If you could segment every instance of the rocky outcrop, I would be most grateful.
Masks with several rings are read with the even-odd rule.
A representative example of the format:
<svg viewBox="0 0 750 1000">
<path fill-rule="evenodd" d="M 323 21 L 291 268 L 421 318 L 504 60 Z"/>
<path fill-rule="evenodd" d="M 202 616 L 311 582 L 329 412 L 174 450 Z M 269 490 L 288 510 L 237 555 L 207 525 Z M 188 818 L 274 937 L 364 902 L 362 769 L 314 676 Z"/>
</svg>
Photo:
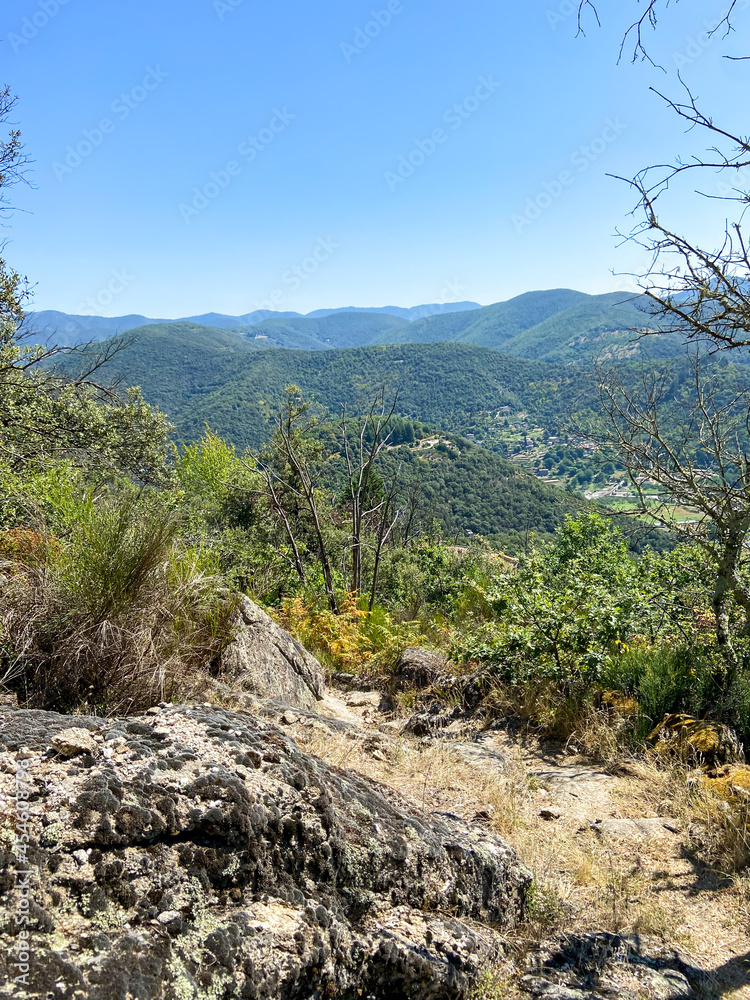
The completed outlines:
<svg viewBox="0 0 750 1000">
<path fill-rule="evenodd" d="M 530 877 L 511 849 L 495 836 L 447 814 L 421 815 L 388 789 L 305 754 L 275 726 L 252 715 L 215 708 L 159 706 L 140 717 L 106 720 L 0 708 L 0 996 L 53 996 L 62 1000 L 199 1000 L 339 998 L 343 1000 L 445 1000 L 466 997 L 473 981 L 501 952 L 499 929 L 511 929 L 522 918 Z M 28 803 L 28 851 L 16 838 Z M 31 871 L 30 890 L 22 900 L 22 871 Z M 13 983 L 18 974 L 29 977 L 21 988 Z"/>
<path fill-rule="evenodd" d="M 522 988 L 531 995 L 549 1000 L 641 1000 L 646 997 L 656 1000 L 689 1000 L 709 995 L 711 983 L 706 973 L 678 950 L 638 935 L 624 935 L 603 932 L 594 934 L 570 935 L 555 945 L 549 945 L 529 958 L 530 971 L 522 980 Z"/>
<path fill-rule="evenodd" d="M 708 720 L 697 720 L 685 714 L 668 714 L 654 729 L 648 737 L 648 742 L 663 754 L 677 754 L 689 763 L 700 766 L 714 766 L 728 763 L 745 762 L 744 750 L 735 732 L 724 724 Z"/>
<path fill-rule="evenodd" d="M 448 673 L 448 662 L 445 657 L 420 647 L 410 647 L 403 650 L 399 656 L 394 666 L 394 676 L 404 685 L 421 689 L 429 686 Z"/>
<path fill-rule="evenodd" d="M 242 597 L 238 612 L 236 637 L 222 654 L 222 670 L 225 677 L 231 679 L 233 686 L 264 698 L 271 698 L 299 708 L 312 709 L 324 695 L 325 689 L 324 673 L 320 664 L 297 640 L 279 626 L 259 607 L 246 597 Z"/>
</svg>

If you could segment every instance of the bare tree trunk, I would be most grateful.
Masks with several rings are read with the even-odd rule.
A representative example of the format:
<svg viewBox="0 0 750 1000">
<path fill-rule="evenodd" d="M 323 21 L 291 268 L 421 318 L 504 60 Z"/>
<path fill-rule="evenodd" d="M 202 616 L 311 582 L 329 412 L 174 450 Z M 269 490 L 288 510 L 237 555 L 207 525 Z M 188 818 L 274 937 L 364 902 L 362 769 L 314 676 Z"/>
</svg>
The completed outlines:
<svg viewBox="0 0 750 1000">
<path fill-rule="evenodd" d="M 297 543 L 288 518 L 282 504 L 277 496 L 270 474 L 266 479 L 267 484 L 272 501 L 272 506 L 274 511 L 281 521 L 293 552 L 295 567 L 301 582 L 304 583 L 306 579 L 304 567 L 302 562 Z"/>
<path fill-rule="evenodd" d="M 348 485 L 351 502 L 351 514 L 352 580 L 353 590 L 358 596 L 362 591 L 363 563 L 363 534 L 366 518 L 377 510 L 377 506 L 368 510 L 370 499 L 370 486 L 377 459 L 391 438 L 388 428 L 393 416 L 398 398 L 396 394 L 390 410 L 386 410 L 384 388 L 375 399 L 366 418 L 361 422 L 356 447 L 356 460 L 352 455 L 352 448 L 349 441 L 346 408 L 342 411 L 341 427 L 345 460 L 347 465 Z M 369 428 L 372 435 L 372 441 L 368 448 L 365 440 Z"/>
<path fill-rule="evenodd" d="M 384 511 L 379 530 L 377 539 L 375 556 L 368 609 L 372 613 L 376 596 L 376 594 L 382 551 L 398 520 L 401 512 L 398 510 L 389 527 L 387 523 L 390 511 L 390 502 Z"/>
<path fill-rule="evenodd" d="M 323 533 L 313 489 L 311 489 L 308 498 L 318 546 L 325 587 L 330 608 L 336 615 L 339 611 L 331 566 Z"/>
<path fill-rule="evenodd" d="M 639 391 L 628 389 L 617 374 L 601 378 L 602 400 L 612 431 L 609 441 L 617 447 L 629 474 L 637 500 L 636 509 L 630 512 L 645 517 L 691 542 L 700 545 L 711 561 L 713 574 L 712 606 L 715 617 L 716 642 L 726 667 L 722 683 L 724 692 L 734 683 L 739 669 L 739 657 L 733 640 L 730 610 L 734 602 L 745 612 L 746 628 L 750 622 L 750 593 L 743 573 L 747 562 L 746 541 L 750 532 L 750 458 L 746 451 L 750 430 L 750 389 L 728 390 L 717 378 L 717 369 L 702 371 L 703 361 L 697 354 L 692 358 L 693 376 L 690 394 L 673 395 L 667 376 L 647 377 Z M 693 519 L 678 521 L 673 510 L 677 504 L 694 511 Z M 656 484 L 663 493 L 657 498 L 647 492 L 647 483 Z"/>
<path fill-rule="evenodd" d="M 738 666 L 738 659 L 732 639 L 728 608 L 728 600 L 730 592 L 726 578 L 720 574 L 717 579 L 713 599 L 717 645 L 726 665 L 727 675 L 724 688 L 729 689 L 735 678 Z"/>
</svg>

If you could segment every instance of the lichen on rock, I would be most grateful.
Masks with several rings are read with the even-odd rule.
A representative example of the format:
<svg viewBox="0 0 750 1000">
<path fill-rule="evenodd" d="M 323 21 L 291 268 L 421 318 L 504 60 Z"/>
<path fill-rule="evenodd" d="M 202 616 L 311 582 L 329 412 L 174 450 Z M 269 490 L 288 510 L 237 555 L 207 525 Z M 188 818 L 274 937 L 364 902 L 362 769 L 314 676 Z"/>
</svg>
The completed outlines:
<svg viewBox="0 0 750 1000">
<path fill-rule="evenodd" d="M 91 739 L 90 751 L 66 758 L 55 749 L 71 720 L 51 713 L 0 709 L 0 794 L 6 804 L 14 796 L 14 760 L 21 749 L 31 775 L 29 867 L 36 871 L 30 920 L 32 962 L 28 995 L 97 1000 L 184 1000 L 260 998 L 461 998 L 502 949 L 498 929 L 509 930 L 523 918 L 530 875 L 500 838 L 449 815 L 419 814 L 391 790 L 302 753 L 292 739 L 259 717 L 206 706 L 160 707 L 140 717 L 109 720 L 77 717 L 75 726 Z M 13 837 L 2 841 L 4 876 L 0 885 L 0 996 L 13 996 L 16 895 L 13 871 L 19 859 Z"/>
<path fill-rule="evenodd" d="M 234 687 L 265 698 L 273 698 L 298 708 L 311 709 L 323 698 L 325 691 L 324 672 L 319 662 L 290 634 L 283 629 L 264 611 L 244 595 L 240 601 L 235 624 L 235 637 L 222 655 L 222 673 L 231 680 Z"/>
</svg>

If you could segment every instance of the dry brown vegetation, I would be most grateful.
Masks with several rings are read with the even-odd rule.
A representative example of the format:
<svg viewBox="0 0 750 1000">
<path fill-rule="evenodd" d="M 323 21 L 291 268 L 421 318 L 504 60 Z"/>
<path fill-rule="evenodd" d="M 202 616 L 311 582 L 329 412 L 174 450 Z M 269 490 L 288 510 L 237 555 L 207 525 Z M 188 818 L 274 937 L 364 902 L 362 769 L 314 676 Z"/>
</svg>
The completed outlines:
<svg viewBox="0 0 750 1000">
<path fill-rule="evenodd" d="M 193 684 L 197 673 L 210 670 L 231 637 L 235 602 L 201 563 L 200 554 L 181 548 L 178 540 L 179 520 L 163 506 L 143 501 L 133 494 L 91 510 L 65 542 L 26 547 L 34 558 L 23 558 L 25 549 L 0 563 L 0 639 L 0 682 L 17 693 L 19 704 L 91 713 L 128 713 L 176 696 Z"/>
<path fill-rule="evenodd" d="M 422 741 L 384 734 L 372 728 L 334 735 L 323 722 L 295 725 L 293 734 L 303 748 L 333 764 L 362 773 L 399 791 L 419 810 L 448 812 L 489 825 L 514 846 L 535 875 L 530 918 L 514 947 L 516 962 L 533 945 L 557 933 L 603 931 L 631 932 L 666 941 L 694 958 L 695 964 L 717 972 L 716 989 L 734 1000 L 749 998 L 747 955 L 750 951 L 750 880 L 745 873 L 728 875 L 747 854 L 747 812 L 735 809 L 703 779 L 656 758 L 621 756 L 600 769 L 602 795 L 594 788 L 578 814 L 567 815 L 556 797 L 555 770 L 591 767 L 591 761 L 559 747 L 553 752 L 531 739 L 519 740 L 497 730 L 491 745 L 505 756 L 504 766 L 492 766 L 479 754 L 472 760 L 470 742 L 442 740 Z M 669 827 L 652 836 L 619 837 L 597 830 L 594 818 L 643 819 L 663 817 Z M 477 998 L 513 997 L 511 971 L 499 968 L 476 993 Z M 583 801 L 587 794 L 585 775 L 578 787 Z M 543 819 L 545 807 L 560 818 Z"/>
</svg>

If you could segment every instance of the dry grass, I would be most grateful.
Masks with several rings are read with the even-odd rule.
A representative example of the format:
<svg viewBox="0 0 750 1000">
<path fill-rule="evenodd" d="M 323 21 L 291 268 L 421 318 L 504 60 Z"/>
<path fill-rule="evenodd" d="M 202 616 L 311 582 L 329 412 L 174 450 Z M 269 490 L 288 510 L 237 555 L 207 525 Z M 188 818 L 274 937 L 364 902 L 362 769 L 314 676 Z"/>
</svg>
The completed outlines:
<svg viewBox="0 0 750 1000">
<path fill-rule="evenodd" d="M 460 745 L 435 740 L 426 745 L 365 730 L 346 735 L 333 734 L 320 723 L 318 727 L 295 727 L 294 735 L 302 747 L 332 763 L 364 774 L 397 790 L 422 811 L 446 811 L 487 823 L 514 847 L 535 876 L 530 899 L 530 918 L 514 941 L 521 954 L 557 933 L 603 931 L 634 933 L 663 940 L 695 956 L 695 963 L 709 969 L 721 967 L 732 953 L 750 947 L 747 935 L 750 912 L 750 882 L 747 878 L 719 879 L 705 862 L 720 855 L 725 835 L 716 823 L 715 793 L 689 782 L 685 772 L 656 760 L 618 755 L 611 768 L 611 815 L 634 818 L 669 816 L 677 819 L 684 834 L 619 840 L 600 834 L 581 821 L 558 820 L 550 823 L 540 818 L 539 805 L 546 801 L 538 778 L 529 769 L 540 764 L 541 750 L 509 741 L 502 751 L 509 761 L 503 771 L 467 761 L 460 753 Z M 475 995 L 477 1000 L 514 995 L 507 968 L 490 972 Z M 715 843 L 696 846 L 696 828 L 710 820 Z M 750 989 L 743 992 L 741 969 L 736 983 L 721 995 L 737 999 L 750 997 Z"/>
<path fill-rule="evenodd" d="M 495 684 L 483 703 L 483 707 L 496 718 L 511 717 L 524 723 L 530 731 L 543 738 L 557 739 L 566 744 L 570 753 L 580 753 L 592 760 L 609 764 L 618 762 L 623 755 L 629 721 L 613 709 L 597 707 L 583 691 L 576 697 L 566 695 L 554 681 L 544 680 L 521 685 Z"/>
<path fill-rule="evenodd" d="M 200 554 L 180 554 L 177 549 L 179 522 L 170 511 L 131 496 L 101 506 L 82 519 L 65 545 L 49 546 L 45 560 L 19 567 L 1 583 L 0 632 L 4 639 L 1 683 L 15 690 L 20 704 L 70 711 L 129 713 L 177 695 L 201 669 L 210 669 L 231 637 L 234 603 L 222 591 L 216 579 L 201 565 Z"/>
<path fill-rule="evenodd" d="M 363 738 L 357 733 L 338 734 L 330 732 L 326 726 L 297 729 L 294 735 L 302 749 L 322 758 L 335 766 L 352 770 L 389 786 L 394 789 L 422 811 L 447 811 L 486 820 L 499 834 L 506 834 L 515 829 L 522 820 L 529 794 L 528 775 L 520 760 L 512 761 L 506 775 L 480 770 L 465 761 L 455 746 L 448 742 L 432 741 L 424 747 L 408 739 L 384 739 L 377 732 Z"/>
<path fill-rule="evenodd" d="M 673 816 L 682 830 L 682 843 L 685 851 L 719 876 L 733 876 L 750 867 L 750 797 L 744 796 L 739 788 L 736 795 L 730 780 L 713 780 L 700 770 L 690 770 L 674 760 L 653 752 L 638 758 L 633 756 L 620 759 L 620 771 L 631 780 L 629 785 L 624 785 L 622 795 L 632 798 L 636 793 L 644 806 L 654 815 Z"/>
</svg>

